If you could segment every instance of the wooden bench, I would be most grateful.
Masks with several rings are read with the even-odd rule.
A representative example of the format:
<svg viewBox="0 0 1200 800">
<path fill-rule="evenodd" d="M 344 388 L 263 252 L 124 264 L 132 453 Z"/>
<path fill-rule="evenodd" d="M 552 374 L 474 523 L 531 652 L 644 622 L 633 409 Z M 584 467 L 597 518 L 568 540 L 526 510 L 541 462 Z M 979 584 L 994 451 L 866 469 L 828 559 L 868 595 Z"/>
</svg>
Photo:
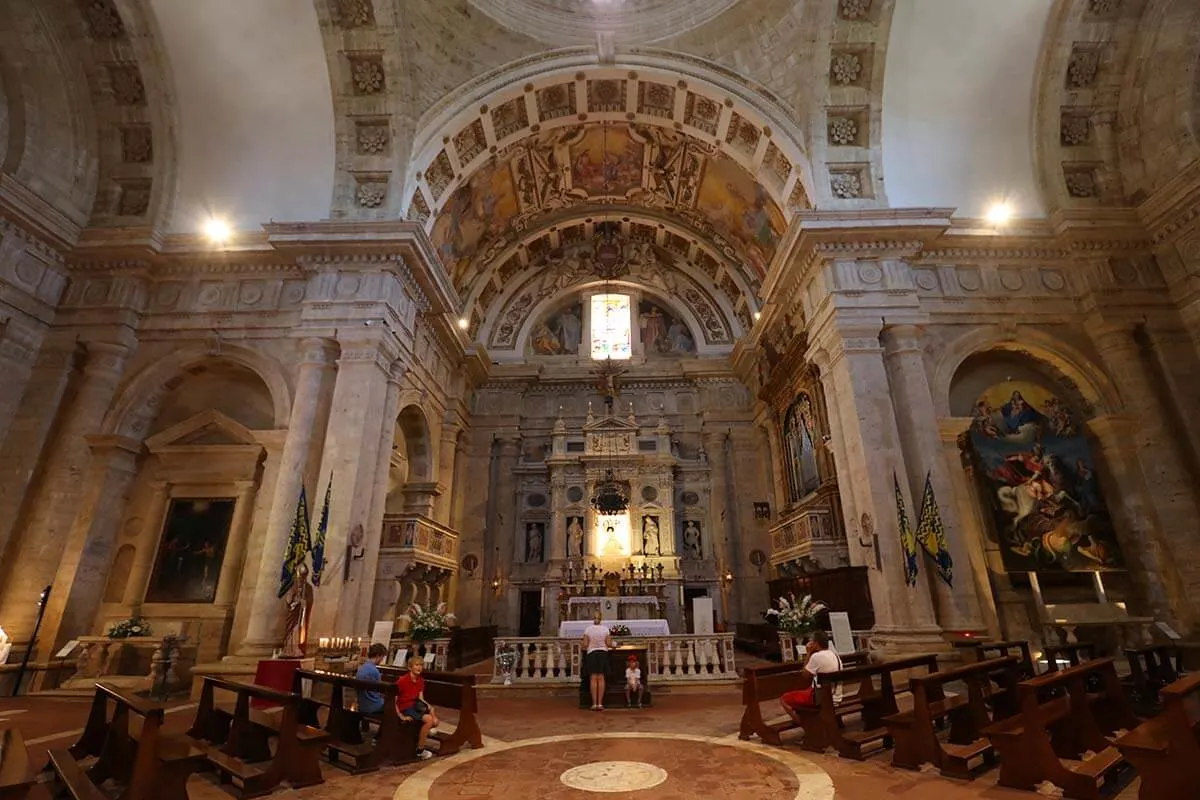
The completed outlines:
<svg viewBox="0 0 1200 800">
<path fill-rule="evenodd" d="M 476 676 L 450 673 L 425 671 L 421 674 L 425 681 L 424 699 L 436 709 L 444 708 L 458 710 L 459 716 L 455 730 L 452 734 L 438 733 L 432 737 L 438 744 L 438 755 L 452 755 L 468 744 L 473 748 L 483 748 L 482 734 L 478 721 L 478 701 L 476 687 Z M 380 666 L 382 678 L 393 683 L 407 671 L 392 667 Z"/>
<path fill-rule="evenodd" d="M 1096 645 L 1088 642 L 1078 642 L 1074 643 L 1045 645 L 1044 652 L 1047 662 L 1047 672 L 1059 672 L 1059 661 L 1066 660 L 1071 667 L 1077 666 L 1086 661 L 1094 660 L 1097 656 Z"/>
<path fill-rule="evenodd" d="M 341 674 L 317 671 L 298 670 L 294 676 L 294 692 L 302 697 L 299 702 L 299 720 L 301 724 L 322 729 L 328 733 L 327 754 L 331 763 L 354 774 L 376 770 L 383 764 L 401 763 L 415 758 L 416 728 L 412 725 L 403 725 L 396 709 L 397 687 L 394 683 L 361 680 Z M 358 691 L 378 692 L 384 699 L 382 711 L 377 714 L 362 712 L 357 707 Z M 366 721 L 376 722 L 379 730 L 372 741 L 367 741 L 362 732 Z M 320 721 L 320 709 L 327 709 L 324 725 Z M 347 702 L 346 692 L 352 692 L 352 702 Z M 303 691 L 305 681 L 309 681 L 309 692 Z"/>
<path fill-rule="evenodd" d="M 1160 690 L 1164 712 L 1115 740 L 1114 744 L 1126 760 L 1135 768 L 1141 779 L 1140 800 L 1158 800 L 1162 798 L 1181 798 L 1194 795 L 1200 785 L 1200 672 L 1180 679 Z"/>
<path fill-rule="evenodd" d="M 800 727 L 793 719 L 789 718 L 781 722 L 768 725 L 762 716 L 760 703 L 776 699 L 786 692 L 804 688 L 811 684 L 811 676 L 800 662 L 789 662 L 779 665 L 744 669 L 742 699 L 744 710 L 739 729 L 739 739 L 747 740 L 756 734 L 763 743 L 781 745 L 780 733 Z M 849 714 L 858 710 L 857 700 L 845 697 L 838 707 L 839 714 Z M 841 658 L 844 666 L 851 660 L 855 663 L 866 662 L 866 652 L 857 651 Z"/>
<path fill-rule="evenodd" d="M 1018 658 L 1010 656 L 965 665 L 923 676 L 913 676 L 909 682 L 913 697 L 913 709 L 886 717 L 883 721 L 894 741 L 893 766 L 916 770 L 926 763 L 934 764 L 945 776 L 969 779 L 973 777 L 972 762 L 978 759 L 989 765 L 993 762 L 992 748 L 982 731 L 993 721 L 1005 718 L 1015 712 L 1016 688 L 1020 666 Z M 946 696 L 945 684 L 962 681 L 967 689 L 966 695 Z M 950 724 L 949 739 L 945 742 L 938 740 L 936 728 L 942 719 L 948 719 Z"/>
<path fill-rule="evenodd" d="M 1123 649 L 1130 668 L 1130 673 L 1126 680 L 1132 698 L 1136 707 L 1148 717 L 1161 710 L 1159 690 L 1179 679 L 1181 671 L 1179 648 L 1172 644 L 1157 644 Z"/>
<path fill-rule="evenodd" d="M 1033 678 L 1036 674 L 1033 664 L 1029 642 L 1020 640 L 990 641 L 971 640 L 955 642 L 955 647 L 973 655 L 976 662 L 981 662 L 990 659 L 1014 656 L 1018 658 L 1018 671 L 1021 679 Z"/>
<path fill-rule="evenodd" d="M 48 764 L 61 788 L 78 798 L 91 797 L 106 780 L 112 780 L 121 787 L 118 797 L 122 800 L 188 800 L 186 785 L 189 776 L 205 767 L 205 754 L 185 737 L 165 735 L 163 731 L 165 705 L 126 694 L 116 687 L 102 683 L 97 685 L 91 709 L 81 738 L 68 749 L 53 751 Z M 78 760 L 96 756 L 94 764 L 85 771 L 78 764 Z"/>
<path fill-rule="evenodd" d="M 922 670 L 926 674 L 937 671 L 937 655 L 925 655 L 845 668 L 837 672 L 821 674 L 817 692 L 818 706 L 794 709 L 804 731 L 801 747 L 818 753 L 834 747 L 842 757 L 862 760 L 873 751 L 891 746 L 891 740 L 883 721 L 885 717 L 898 713 L 896 694 L 908 691 L 907 680 L 898 691 L 894 674 L 901 671 L 907 676 L 913 670 Z M 845 718 L 857 712 L 861 717 L 858 730 L 848 730 Z M 843 690 L 842 702 L 834 704 L 834 688 L 840 684 Z"/>
<path fill-rule="evenodd" d="M 1120 728 L 1130 728 L 1137 723 L 1126 701 L 1111 658 L 1093 660 L 1021 683 L 1018 688 L 1020 714 L 989 726 L 985 732 L 995 747 L 1001 759 L 998 785 L 1031 791 L 1046 780 L 1062 788 L 1066 797 L 1084 800 L 1098 800 L 1100 788 L 1125 764 L 1120 753 L 1110 743 L 1108 736 Z M 1093 676 L 1099 677 L 1099 692 L 1090 692 L 1088 687 Z"/>
<path fill-rule="evenodd" d="M 19 730 L 4 725 L 0 730 L 0 800 L 23 800 L 28 796 L 30 789 L 36 782 L 31 770 L 31 764 L 24 740 Z"/>
<path fill-rule="evenodd" d="M 231 782 L 244 798 L 268 794 L 285 780 L 295 789 L 323 783 L 319 756 L 330 738 L 328 733 L 299 722 L 299 695 L 262 686 L 206 676 L 204 682 L 195 720 L 188 734 L 203 747 L 208 762 L 220 775 L 223 782 Z M 216 704 L 214 693 L 218 690 L 234 693 L 237 699 L 232 707 Z M 271 710 L 261 710 L 250 707 L 253 700 L 272 705 Z M 273 754 L 270 745 L 271 737 L 278 742 Z"/>
</svg>

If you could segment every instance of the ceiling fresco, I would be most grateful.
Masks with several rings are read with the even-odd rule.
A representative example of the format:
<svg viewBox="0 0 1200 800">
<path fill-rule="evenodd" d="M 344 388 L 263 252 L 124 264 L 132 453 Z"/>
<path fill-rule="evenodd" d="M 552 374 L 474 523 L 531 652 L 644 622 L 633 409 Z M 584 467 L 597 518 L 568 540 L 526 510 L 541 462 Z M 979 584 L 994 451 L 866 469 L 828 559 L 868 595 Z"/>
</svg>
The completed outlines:
<svg viewBox="0 0 1200 800">
<path fill-rule="evenodd" d="M 488 272 L 499 254 L 512 245 L 523 231 L 536 227 L 538 217 L 562 209 L 596 206 L 611 209 L 597 212 L 619 215 L 622 209 L 650 208 L 681 219 L 727 255 L 746 264 L 759 280 L 765 274 L 787 224 L 780 206 L 750 173 L 714 145 L 670 129 L 633 123 L 600 123 L 552 129 L 521 140 L 498 152 L 449 195 L 432 225 L 431 238 L 457 290 L 466 295 L 477 277 Z M 439 183 L 436 175 L 426 177 Z"/>
</svg>

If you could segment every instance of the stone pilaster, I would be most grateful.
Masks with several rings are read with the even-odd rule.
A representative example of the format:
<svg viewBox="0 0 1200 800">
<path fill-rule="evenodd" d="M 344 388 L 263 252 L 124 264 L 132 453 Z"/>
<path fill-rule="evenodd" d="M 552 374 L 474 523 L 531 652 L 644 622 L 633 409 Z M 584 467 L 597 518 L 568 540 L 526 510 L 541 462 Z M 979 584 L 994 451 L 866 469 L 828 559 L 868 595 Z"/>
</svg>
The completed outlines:
<svg viewBox="0 0 1200 800">
<path fill-rule="evenodd" d="M 45 326 L 24 324 L 13 318 L 0 324 L 0 374 L 4 374 L 4 391 L 0 393 L 0 442 L 4 441 L 19 407 L 21 399 L 26 389 L 45 336 Z"/>
<path fill-rule="evenodd" d="M 439 439 L 437 470 L 437 480 L 442 489 L 434 503 L 434 520 L 452 528 L 453 492 L 456 467 L 459 435 L 462 429 L 458 424 L 443 423 Z"/>
<path fill-rule="evenodd" d="M 255 657 L 269 654 L 282 643 L 283 604 L 276 594 L 283 556 L 309 460 L 311 442 L 323 434 L 316 429 L 319 410 L 332 390 L 333 357 L 336 344 L 330 339 L 310 338 L 301 343 L 302 355 L 287 435 L 279 461 L 261 558 L 257 566 L 257 578 L 250 602 L 250 612 L 245 639 L 238 651 L 240 656 Z M 310 503 L 317 503 L 314 482 L 314 492 L 309 495 Z"/>
<path fill-rule="evenodd" d="M 507 578 L 512 558 L 504 554 L 511 548 L 511 533 L 515 528 L 516 487 L 513 470 L 520 457 L 521 438 L 515 433 L 496 437 L 493 442 L 490 465 L 485 539 L 483 549 L 483 573 L 484 599 L 482 613 L 483 624 L 497 624 L 501 633 L 507 633 L 511 625 L 507 616 L 504 598 L 508 591 Z M 502 579 L 501 596 L 497 597 L 491 587 L 491 581 L 498 577 Z"/>
<path fill-rule="evenodd" d="M 237 491 L 234 512 L 226 545 L 224 558 L 218 580 L 215 601 L 217 606 L 229 606 L 235 602 L 238 595 L 239 581 L 246 556 L 247 542 L 251 527 L 257 490 L 255 481 L 239 481 L 234 484 Z"/>
<path fill-rule="evenodd" d="M 1146 324 L 1144 340 L 1171 397 L 1164 409 L 1174 411 L 1169 416 L 1172 426 L 1182 430 L 1177 438 L 1186 467 L 1190 470 L 1193 484 L 1200 483 L 1200 393 L 1195 390 L 1200 384 L 1200 362 L 1195 345 L 1186 329 L 1158 324 Z"/>
<path fill-rule="evenodd" d="M 143 525 L 137 543 L 134 561 L 126 586 L 123 603 L 129 607 L 131 616 L 139 615 L 143 604 L 160 536 L 164 525 L 171 492 L 171 483 L 164 481 L 157 481 L 152 484 L 152 494 L 149 505 L 143 518 Z"/>
<path fill-rule="evenodd" d="M 928 583 L 920 579 L 914 587 L 905 584 L 904 557 L 900 541 L 893 477 L 907 474 L 879 339 L 879 325 L 836 326 L 832 323 L 816 334 L 808 356 L 819 367 L 829 409 L 838 407 L 845 462 L 838 462 L 840 495 L 845 519 L 861 522 L 866 519 L 877 535 L 881 570 L 872 566 L 867 572 L 875 615 L 874 647 L 885 652 L 924 651 L 944 647 L 940 627 L 936 624 Z M 905 499 L 911 523 L 916 521 L 911 494 Z"/>
<path fill-rule="evenodd" d="M 48 444 L 44 470 L 25 501 L 28 512 L 16 534 L 17 542 L 7 551 L 13 555 L 0 589 L 0 610 L 16 639 L 30 634 L 36 613 L 36 599 L 42 588 L 55 579 L 83 497 L 81 481 L 88 473 L 93 456 L 87 437 L 98 432 L 125 367 L 128 348 L 117 344 L 91 342 L 87 347 L 86 362 L 73 398 L 62 412 L 56 434 Z M 52 602 L 61 613 L 63 598 L 69 587 L 60 584 Z"/>
<path fill-rule="evenodd" d="M 551 493 L 551 516 L 547 529 L 549 540 L 546 544 L 547 562 L 552 569 L 557 570 L 565 560 L 567 556 L 566 527 L 565 519 L 566 493 L 566 477 L 561 468 L 553 469 L 550 477 Z"/>
<path fill-rule="evenodd" d="M 709 522 L 711 552 L 717 555 L 717 565 L 721 575 L 733 570 L 735 557 L 731 547 L 731 539 L 737 536 L 738 532 L 732 529 L 729 514 L 731 480 L 727 470 L 728 462 L 726 446 L 727 431 L 708 429 L 702 434 L 703 446 L 710 468 Z M 724 622 L 731 624 L 737 621 L 735 603 L 735 591 L 722 582 L 720 617 Z"/>
<path fill-rule="evenodd" d="M 933 564 L 923 553 L 919 558 L 922 572 L 928 575 L 934 587 L 938 623 L 944 630 L 979 633 L 985 630 L 981 616 L 975 582 L 969 573 L 969 546 L 962 529 L 957 505 L 950 500 L 953 496 L 950 478 L 945 464 L 932 396 L 924 366 L 918 326 L 910 324 L 885 326 L 882 336 L 884 355 L 906 473 L 900 481 L 907 480 L 913 502 L 910 519 L 916 528 L 927 474 L 931 483 L 935 498 L 941 498 L 938 504 L 949 551 L 958 572 L 952 586 L 938 578 Z"/>
<path fill-rule="evenodd" d="M 1169 552 L 1169 560 L 1178 568 L 1186 601 L 1178 610 L 1181 624 L 1190 629 L 1200 621 L 1200 554 L 1195 533 L 1196 522 L 1200 517 L 1194 486 L 1182 455 L 1177 435 L 1167 423 L 1161 400 L 1154 390 L 1155 378 L 1139 345 L 1132 325 L 1116 324 L 1096 324 L 1089 326 L 1089 332 L 1128 409 L 1137 415 L 1138 423 L 1134 430 L 1134 450 L 1149 492 L 1148 497 Z"/>
</svg>

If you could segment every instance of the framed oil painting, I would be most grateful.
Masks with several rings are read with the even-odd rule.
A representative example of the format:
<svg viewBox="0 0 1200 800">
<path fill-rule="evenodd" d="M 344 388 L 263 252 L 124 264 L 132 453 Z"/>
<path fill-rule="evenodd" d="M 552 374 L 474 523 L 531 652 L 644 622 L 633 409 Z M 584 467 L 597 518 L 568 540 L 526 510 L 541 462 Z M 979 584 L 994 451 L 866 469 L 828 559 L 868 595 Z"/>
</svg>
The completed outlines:
<svg viewBox="0 0 1200 800">
<path fill-rule="evenodd" d="M 215 601 L 216 591 L 236 500 L 232 498 L 194 499 L 172 499 L 169 508 L 146 597 L 146 602 L 177 603 L 211 603 Z"/>
</svg>

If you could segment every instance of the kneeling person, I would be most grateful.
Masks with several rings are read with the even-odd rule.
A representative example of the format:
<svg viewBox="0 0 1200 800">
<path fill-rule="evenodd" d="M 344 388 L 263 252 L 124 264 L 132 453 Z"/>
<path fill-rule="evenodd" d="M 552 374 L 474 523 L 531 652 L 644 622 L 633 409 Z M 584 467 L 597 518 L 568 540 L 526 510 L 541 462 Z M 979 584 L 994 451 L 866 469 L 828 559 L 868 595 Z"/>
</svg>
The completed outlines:
<svg viewBox="0 0 1200 800">
<path fill-rule="evenodd" d="M 839 656 L 829 643 L 828 634 L 822 630 L 816 630 L 806 648 L 807 657 L 804 669 L 811 677 L 810 687 L 784 693 L 780 698 L 780 705 L 796 723 L 803 724 L 795 709 L 816 707 L 818 703 L 817 689 L 820 685 L 819 674 L 836 672 L 842 669 L 842 663 Z M 833 689 L 834 704 L 841 701 L 842 689 L 840 684 L 836 684 Z"/>
<path fill-rule="evenodd" d="M 433 754 L 425 747 L 429 733 L 439 724 L 434 708 L 426 702 L 423 696 L 425 681 L 421 676 L 424 666 L 422 657 L 414 655 L 409 658 L 407 664 L 408 672 L 397 679 L 398 694 L 397 699 L 397 710 L 401 717 L 405 717 L 421 725 L 418 736 L 416 756 L 421 759 L 431 758 Z"/>
</svg>

